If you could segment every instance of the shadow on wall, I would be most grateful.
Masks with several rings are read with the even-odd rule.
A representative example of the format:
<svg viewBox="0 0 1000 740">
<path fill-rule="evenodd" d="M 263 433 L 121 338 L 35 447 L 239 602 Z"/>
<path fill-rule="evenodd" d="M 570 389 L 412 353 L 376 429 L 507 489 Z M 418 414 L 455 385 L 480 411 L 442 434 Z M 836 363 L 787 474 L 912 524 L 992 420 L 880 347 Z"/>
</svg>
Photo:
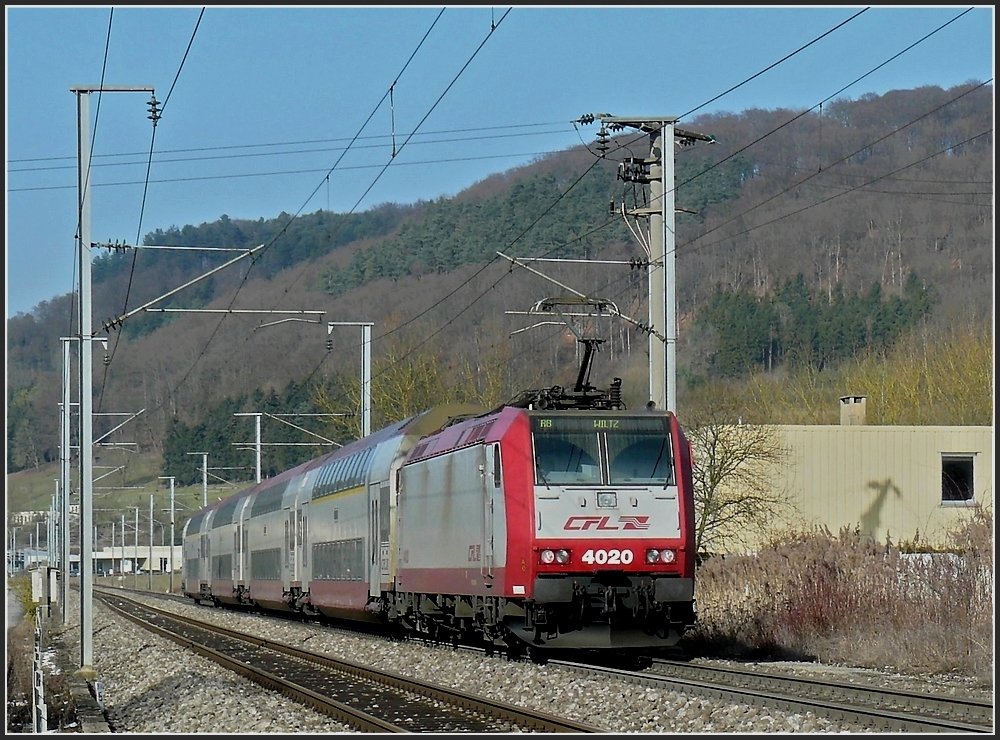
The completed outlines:
<svg viewBox="0 0 1000 740">
<path fill-rule="evenodd" d="M 882 510 L 888 501 L 890 494 L 894 494 L 897 498 L 902 498 L 902 491 L 889 478 L 882 482 L 872 480 L 868 484 L 868 488 L 877 492 L 876 496 L 861 516 L 862 534 L 874 538 L 882 520 Z"/>
</svg>

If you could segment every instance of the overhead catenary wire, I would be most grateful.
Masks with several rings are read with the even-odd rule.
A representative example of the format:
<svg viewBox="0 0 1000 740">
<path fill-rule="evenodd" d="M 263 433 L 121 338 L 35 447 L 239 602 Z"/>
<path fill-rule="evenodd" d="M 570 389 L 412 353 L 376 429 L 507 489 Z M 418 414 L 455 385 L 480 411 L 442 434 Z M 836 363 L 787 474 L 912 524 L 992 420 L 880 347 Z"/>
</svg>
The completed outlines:
<svg viewBox="0 0 1000 740">
<path fill-rule="evenodd" d="M 204 6 L 200 12 L 185 51 L 163 103 L 158 106 L 154 94 L 150 104 L 150 119 L 152 123 L 152 128 L 146 166 L 146 172 L 137 225 L 137 231 L 135 243 L 139 244 L 141 237 L 142 225 L 149 185 L 149 176 L 151 172 L 157 125 L 171 96 L 186 62 L 205 11 Z M 104 364 L 104 369 L 97 406 L 98 413 L 103 403 L 109 369 L 119 346 L 121 335 L 117 333 L 111 350 Z M 133 250 L 132 259 L 121 312 L 122 316 L 128 313 L 128 304 L 131 291 L 137 262 L 138 252 Z"/>
<path fill-rule="evenodd" d="M 101 96 L 99 93 L 95 114 L 95 120 L 88 150 L 88 158 L 84 178 L 84 187 L 78 197 L 82 199 L 88 191 L 88 186 L 90 177 L 92 161 L 92 154 L 96 140 L 100 118 Z M 111 34 L 114 12 L 113 7 L 109 14 L 108 27 L 105 39 L 105 43 L 100 80 L 100 86 L 103 90 L 107 67 L 108 57 L 110 48 Z M 77 301 L 73 300 L 71 304 L 68 335 L 73 335 L 73 328 L 79 320 L 75 312 Z M 83 268 L 78 263 L 77 250 L 74 250 L 74 269 L 72 294 L 76 295 L 77 291 L 76 285 L 78 281 L 76 271 Z M 76 224 L 74 239 L 81 239 L 82 225 L 78 219 Z M 79 211 L 77 216 L 82 212 L 83 202 L 78 200 Z"/>
<path fill-rule="evenodd" d="M 483 47 L 483 46 L 496 30 L 500 23 L 506 18 L 510 11 L 510 9 L 508 9 L 497 23 L 492 26 L 490 31 L 463 66 L 457 75 L 453 79 L 446 89 L 432 106 L 428 112 L 421 121 L 414 129 L 414 133 L 417 130 L 430 113 L 432 111 L 436 108 L 447 92 L 454 84 L 461 75 Z M 213 331 L 207 342 L 193 362 L 191 366 L 175 387 L 175 388 L 184 383 L 204 356 L 205 352 L 213 339 L 220 329 L 224 320 L 223 318 L 218 324 Z M 310 201 L 315 194 L 322 185 L 322 180 L 305 201 L 297 213 L 289 219 L 279 232 L 271 241 L 267 246 L 270 247 L 287 229 L 292 220 L 304 209 L 306 204 Z M 382 175 L 393 159 L 390 160 L 380 172 L 366 190 L 364 194 L 359 198 L 355 208 L 363 199 Z M 242 282 L 235 292 L 230 306 L 232 306 L 242 287 L 246 282 L 248 273 L 244 277 Z M 369 121 L 384 101 L 386 96 L 384 94 L 382 99 L 369 116 Z M 414 56 L 411 54 L 410 60 L 404 66 L 404 70 Z M 331 172 L 336 166 L 336 162 L 334 167 L 329 168 Z M 423 40 L 421 40 L 420 45 L 423 45 Z M 438 15 L 439 18 L 444 9 Z M 400 148 L 406 144 L 405 141 Z M 434 23 L 436 24 L 437 20 L 436 18 Z M 362 128 L 368 123 L 366 122 Z M 434 24 L 433 23 L 431 27 L 432 29 Z M 424 38 L 426 39 L 426 33 Z"/>
<path fill-rule="evenodd" d="M 295 175 L 323 174 L 323 185 L 327 182 L 329 175 L 328 168 L 311 168 L 294 170 L 275 170 L 237 174 L 229 173 L 225 174 L 181 177 L 170 177 L 150 180 L 150 184 L 164 184 L 186 182 L 201 182 Z M 440 164 L 507 159 L 517 159 L 534 158 L 559 154 L 561 150 L 541 150 L 516 152 L 500 154 L 481 154 L 472 156 L 443 158 L 426 160 L 413 160 L 406 162 L 397 162 L 393 165 L 397 168 Z M 9 188 L 7 192 L 35 192 L 73 189 L 76 185 L 47 185 Z M 128 181 L 122 180 L 92 185 L 93 188 L 101 188 L 136 185 L 143 185 L 144 181 Z M 384 165 L 380 164 L 362 164 L 338 167 L 337 172 L 378 169 Z"/>
<path fill-rule="evenodd" d="M 823 103 L 833 99 L 877 70 L 880 69 L 890 62 L 896 59 L 900 56 L 944 29 L 956 21 L 971 10 L 970 8 L 934 29 L 917 40 L 871 69 L 848 84 L 838 90 L 807 110 L 794 117 L 780 126 L 773 129 L 736 152 L 723 159 L 715 163 L 710 167 L 694 175 L 679 185 L 675 185 L 674 190 L 706 174 L 712 170 L 720 166 L 740 152 L 744 151 L 785 127 L 786 126 L 805 115 Z M 470 308 L 479 298 L 486 294 L 496 286 L 496 283 L 493 286 L 478 297 L 457 315 L 451 317 L 442 328 L 434 332 L 424 340 L 428 341 L 441 332 L 448 325 L 455 321 L 459 315 Z M 411 318 L 407 323 L 411 323 L 416 320 L 441 303 L 443 301 L 436 301 L 433 305 L 420 314 Z M 740 85 L 735 86 L 727 92 L 734 90 L 758 76 L 759 72 L 745 79 Z M 844 22 L 832 29 L 824 33 L 820 38 L 827 35 L 834 30 L 843 26 Z M 564 245 L 560 245 L 541 256 L 543 256 L 554 253 Z M 784 61 L 794 56 L 795 52 L 785 57 L 780 61 Z M 801 51 L 811 45 L 812 42 L 801 47 L 798 51 Z M 862 14 L 858 13 L 847 20 L 853 20 Z M 565 197 L 567 193 L 562 193 L 557 200 L 558 201 Z M 411 353 L 416 351 L 420 345 L 411 349 Z M 691 110 L 695 111 L 704 106 L 699 106 Z M 602 226 L 610 225 L 613 221 L 609 221 Z M 772 68 L 775 65 L 771 65 L 764 70 Z M 470 282 L 466 280 L 461 287 Z M 454 295 L 454 290 L 450 295 Z M 678 246 L 675 245 L 675 251 Z"/>
<path fill-rule="evenodd" d="M 411 322 L 420 316 L 421 316 L 425 314 L 440 304 L 443 301 L 437 301 L 430 307 L 425 311 L 418 315 L 418 317 L 415 317 L 408 322 L 406 323 L 413 323 Z M 446 326 L 456 319 L 458 317 L 452 317 L 449 321 L 445 323 L 445 326 Z M 563 196 L 559 196 L 561 197 L 557 200 L 557 203 L 559 199 L 560 201 Z M 430 341 L 428 340 L 432 337 L 428 337 L 426 341 Z M 704 174 L 704 171 L 703 173 L 699 173 L 698 177 L 699 176 L 702 174 Z M 440 329 L 437 333 L 436 331 L 435 334 L 439 333 L 440 331 Z M 717 165 L 722 163 L 717 163 L 716 166 L 719 166 Z M 685 182 L 690 182 L 690 180 L 689 180 Z M 681 184 L 685 184 L 687 183 L 683 183 Z M 444 327 L 442 327 L 442 331 L 443 329 Z M 449 295 L 453 295 L 453 292 L 452 294 Z M 482 294 L 485 295 L 485 293 Z M 479 298 L 475 299 L 478 300 L 478 299 Z M 693 109 L 696 110 L 698 109 Z M 757 142 L 752 142 L 755 143 Z M 602 227 L 597 227 L 600 228 Z M 470 306 L 472 305 L 471 303 Z M 435 335 L 430 335 L 433 336 Z M 734 87 L 733 89 L 735 89 Z M 474 300 L 473 302 L 475 302 Z M 759 139 L 758 140 L 759 142 Z"/>
<path fill-rule="evenodd" d="M 402 361 L 415 352 L 421 347 L 443 331 L 449 325 L 456 321 L 460 316 L 472 307 L 475 303 L 494 289 L 499 281 L 498 281 L 477 296 L 461 310 L 457 313 L 452 315 L 440 328 L 433 332 L 421 342 L 410 348 L 411 349 L 396 361 Z M 873 72 L 912 48 L 941 30 L 965 14 L 962 13 L 939 27 L 880 64 L 868 72 L 856 79 L 848 85 L 842 88 L 825 99 L 828 100 L 832 99 Z M 380 335 L 376 338 L 381 338 L 394 331 L 398 331 L 405 326 L 413 323 L 441 304 L 476 277 L 481 271 L 486 269 L 496 258 L 476 272 L 473 276 L 466 280 L 455 289 L 441 299 L 437 300 L 430 306 L 426 309 L 413 316 L 389 332 Z M 761 141 L 780 130 L 784 127 L 805 115 L 817 106 L 813 106 L 810 110 L 805 111 L 753 141 L 740 151 L 744 151 L 755 144 Z M 687 179 L 679 185 L 675 185 L 675 189 L 696 179 L 708 173 L 730 159 L 734 154 L 718 162 Z M 307 377 L 307 382 L 312 379 L 321 366 L 325 359 L 324 357 Z M 593 233 L 614 223 L 614 221 L 609 221 L 589 231 L 588 234 Z M 560 244 L 548 252 L 544 253 L 543 256 L 554 253 L 566 245 Z M 759 73 L 746 78 L 741 85 L 755 78 Z M 564 192 L 557 198 L 557 202 L 567 195 Z M 802 49 L 806 48 L 810 44 L 806 44 Z M 386 368 L 383 372 L 387 372 L 390 368 Z M 644 137 L 637 137 L 633 140 L 636 140 Z M 532 225 L 533 226 L 537 223 L 537 219 Z M 838 28 L 843 25 L 839 23 Z M 504 248 L 509 248 L 509 244 Z M 731 89 L 736 89 L 737 86 Z"/>
<path fill-rule="evenodd" d="M 479 134 L 474 136 L 456 136 L 428 141 L 413 141 L 410 145 L 449 144 L 470 141 L 484 141 L 565 132 L 566 121 L 503 124 L 492 126 L 407 132 L 415 137 L 437 136 L 447 134 Z M 373 144 L 353 145 L 355 149 L 384 148 L 391 144 L 391 134 L 372 134 L 358 136 L 248 144 L 234 144 L 217 146 L 158 150 L 160 155 L 271 148 L 370 140 L 378 142 Z M 330 152 L 341 147 L 325 147 L 317 149 L 284 150 L 273 152 L 257 152 L 220 154 L 204 157 L 199 156 L 181 157 L 156 161 L 173 163 L 212 160 L 238 159 L 259 156 L 277 156 L 291 154 L 310 154 Z M 12 159 L 8 163 L 67 162 L 63 165 L 22 167 L 9 167 L 7 171 L 21 173 L 75 169 L 74 155 Z M 123 157 L 145 156 L 146 152 L 121 152 L 92 155 L 96 166 L 123 166 L 143 163 L 129 162 L 100 162 L 100 160 Z M 560 126 L 558 130 L 537 132 L 517 130 L 522 129 Z M 483 132 L 496 132 L 488 135 Z M 389 143 L 384 142 L 389 137 Z"/>
</svg>

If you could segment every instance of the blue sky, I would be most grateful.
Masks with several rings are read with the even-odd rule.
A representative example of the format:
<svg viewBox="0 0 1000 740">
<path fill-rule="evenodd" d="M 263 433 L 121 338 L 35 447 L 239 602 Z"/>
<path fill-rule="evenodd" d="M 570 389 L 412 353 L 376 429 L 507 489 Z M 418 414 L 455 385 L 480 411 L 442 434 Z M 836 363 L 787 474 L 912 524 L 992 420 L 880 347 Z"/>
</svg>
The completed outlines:
<svg viewBox="0 0 1000 740">
<path fill-rule="evenodd" d="M 221 217 L 257 219 L 327 209 L 359 212 L 384 202 L 406 203 L 453 195 L 491 174 L 528 163 L 538 156 L 593 140 L 598 127 L 571 124 L 587 112 L 640 117 L 681 116 L 681 122 L 701 113 L 782 108 L 804 111 L 831 97 L 850 98 L 927 85 L 946 87 L 994 77 L 994 6 L 949 5 L 897 7 L 831 6 L 436 6 L 60 7 L 7 5 L 6 13 L 6 305 L 8 318 L 75 288 L 77 98 L 71 86 L 153 87 L 162 114 L 154 132 L 148 113 L 149 93 L 121 92 L 89 95 L 93 144 L 92 239 L 134 243 L 152 230 L 213 221 Z"/>
</svg>

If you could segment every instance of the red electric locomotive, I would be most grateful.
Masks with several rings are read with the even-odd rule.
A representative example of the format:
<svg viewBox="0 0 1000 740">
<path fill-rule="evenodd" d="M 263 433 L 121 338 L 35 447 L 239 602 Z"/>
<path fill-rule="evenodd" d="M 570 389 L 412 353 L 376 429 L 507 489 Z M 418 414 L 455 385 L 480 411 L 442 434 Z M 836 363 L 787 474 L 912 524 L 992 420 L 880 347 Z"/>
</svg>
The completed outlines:
<svg viewBox="0 0 1000 740">
<path fill-rule="evenodd" d="M 674 413 L 656 410 L 627 411 L 621 400 L 621 382 L 617 377 L 606 392 L 585 383 L 589 352 L 574 390 L 555 387 L 528 392 L 490 412 L 446 408 L 425 412 L 244 491 L 197 514 L 185 528 L 184 591 L 195 599 L 381 622 L 436 639 L 477 642 L 538 658 L 560 651 L 595 651 L 619 656 L 648 654 L 656 648 L 673 646 L 694 622 L 694 514 L 690 448 Z"/>
</svg>

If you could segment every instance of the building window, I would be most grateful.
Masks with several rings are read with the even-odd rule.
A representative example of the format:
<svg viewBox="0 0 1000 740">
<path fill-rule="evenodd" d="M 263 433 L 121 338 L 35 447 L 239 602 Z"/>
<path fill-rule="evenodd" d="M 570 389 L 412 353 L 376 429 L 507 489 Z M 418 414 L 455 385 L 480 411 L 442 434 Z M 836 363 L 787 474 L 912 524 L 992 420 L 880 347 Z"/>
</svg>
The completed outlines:
<svg viewBox="0 0 1000 740">
<path fill-rule="evenodd" d="M 974 455 L 942 455 L 942 503 L 953 503 L 972 502 L 974 491 Z"/>
</svg>

